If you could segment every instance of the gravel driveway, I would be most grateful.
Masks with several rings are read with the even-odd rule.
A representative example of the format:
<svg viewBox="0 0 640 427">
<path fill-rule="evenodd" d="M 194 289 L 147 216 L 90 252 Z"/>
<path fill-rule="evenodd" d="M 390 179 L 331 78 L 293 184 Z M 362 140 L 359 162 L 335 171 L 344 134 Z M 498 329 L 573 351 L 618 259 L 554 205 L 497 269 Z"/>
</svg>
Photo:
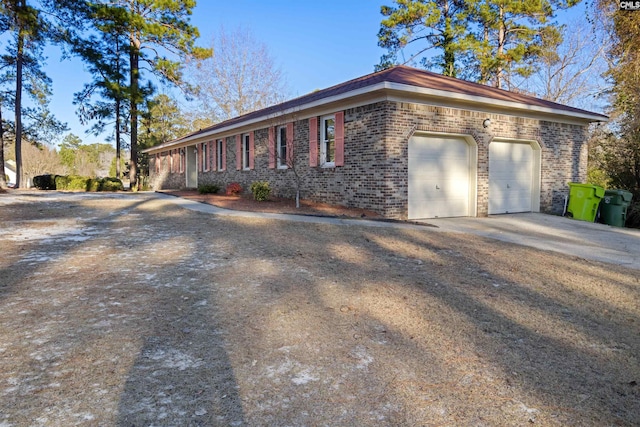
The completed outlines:
<svg viewBox="0 0 640 427">
<path fill-rule="evenodd" d="M 466 234 L 436 232 L 431 228 L 389 228 L 303 223 L 261 218 L 225 217 L 187 210 L 152 194 L 75 194 L 37 193 L 0 194 L 0 426 L 389 426 L 636 425 L 640 415 L 640 271 Z"/>
</svg>

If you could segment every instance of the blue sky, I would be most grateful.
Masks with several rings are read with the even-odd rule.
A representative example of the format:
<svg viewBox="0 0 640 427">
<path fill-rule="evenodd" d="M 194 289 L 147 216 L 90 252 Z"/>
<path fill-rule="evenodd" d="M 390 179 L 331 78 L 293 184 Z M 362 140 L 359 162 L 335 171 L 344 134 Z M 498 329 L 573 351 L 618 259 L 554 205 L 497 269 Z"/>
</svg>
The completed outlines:
<svg viewBox="0 0 640 427">
<path fill-rule="evenodd" d="M 250 30 L 256 39 L 265 43 L 276 63 L 284 72 L 293 97 L 301 95 L 370 73 L 384 51 L 377 46 L 377 33 L 381 22 L 380 5 L 392 3 L 388 0 L 328 0 L 316 1 L 292 0 L 237 0 L 231 1 L 199 0 L 190 21 L 198 28 L 201 34 L 200 45 L 207 45 L 211 37 L 223 25 L 227 31 L 241 26 Z M 53 81 L 53 96 L 50 108 L 60 120 L 67 122 L 71 132 L 81 137 L 84 143 L 104 142 L 102 137 L 86 135 L 75 114 L 76 107 L 72 103 L 74 93 L 82 89 L 83 84 L 91 80 L 79 59 L 60 61 L 58 48 L 53 47 L 47 50 L 48 61 L 45 70 Z M 581 8 L 569 12 L 574 16 L 584 13 Z M 560 21 L 568 14 L 560 14 Z"/>
</svg>

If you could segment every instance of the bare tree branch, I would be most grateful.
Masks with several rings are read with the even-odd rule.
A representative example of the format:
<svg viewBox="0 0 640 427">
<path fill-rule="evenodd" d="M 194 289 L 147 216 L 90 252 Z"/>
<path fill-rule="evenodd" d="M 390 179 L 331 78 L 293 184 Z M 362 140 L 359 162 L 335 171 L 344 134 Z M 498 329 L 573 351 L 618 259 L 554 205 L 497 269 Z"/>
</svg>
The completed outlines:
<svg viewBox="0 0 640 427">
<path fill-rule="evenodd" d="M 264 108 L 285 100 L 289 93 L 283 74 L 268 51 L 266 45 L 256 40 L 250 32 L 241 28 L 228 33 L 222 27 L 210 42 L 214 52 L 211 58 L 191 63 L 188 72 L 188 79 L 199 89 L 196 95 L 201 113 L 205 115 L 214 123 Z"/>
</svg>

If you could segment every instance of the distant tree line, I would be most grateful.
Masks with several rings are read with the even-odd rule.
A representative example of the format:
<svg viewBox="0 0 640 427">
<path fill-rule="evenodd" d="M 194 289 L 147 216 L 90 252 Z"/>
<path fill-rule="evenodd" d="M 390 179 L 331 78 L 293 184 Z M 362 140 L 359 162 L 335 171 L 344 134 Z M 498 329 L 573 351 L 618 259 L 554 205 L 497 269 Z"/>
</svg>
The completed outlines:
<svg viewBox="0 0 640 427">
<path fill-rule="evenodd" d="M 57 152 L 50 145 L 69 129 L 52 115 L 48 108 L 52 82 L 44 71 L 43 48 L 49 44 L 60 45 L 65 57 L 78 56 L 84 61 L 92 79 L 73 97 L 80 122 L 94 135 L 109 135 L 106 142 L 116 143 L 115 175 L 128 174 L 132 189 L 137 187 L 140 167 L 145 168 L 146 160 L 138 155 L 140 149 L 178 137 L 189 131 L 207 126 L 238 114 L 242 114 L 285 99 L 287 92 L 282 73 L 274 64 L 265 47 L 247 31 L 239 29 L 229 34 L 222 30 L 212 38 L 209 48 L 197 47 L 198 30 L 188 22 L 197 2 L 190 0 L 0 0 L 0 28 L 6 39 L 0 59 L 0 134 L 0 163 L 4 162 L 5 151 L 10 148 L 17 165 L 18 186 L 25 186 L 25 155 L 34 156 L 33 146 L 42 152 L 56 152 L 62 157 L 63 167 L 70 168 L 70 154 L 82 147 L 69 140 L 65 141 Z M 181 104 L 169 93 L 158 93 L 157 84 L 175 87 L 191 101 Z M 73 159 L 77 164 L 73 168 L 81 168 L 87 157 L 81 149 Z M 0 187 L 5 187 L 4 176 L 0 176 Z"/>
<path fill-rule="evenodd" d="M 105 143 L 83 144 L 79 137 L 70 133 L 65 136 L 57 149 L 47 144 L 37 145 L 28 143 L 23 146 L 23 168 L 25 175 L 29 177 L 29 184 L 33 184 L 32 177 L 45 174 L 66 175 L 78 175 L 90 177 L 116 177 L 116 162 L 115 149 L 111 144 Z M 15 147 L 12 141 L 7 147 L 6 160 L 15 160 Z"/>
<path fill-rule="evenodd" d="M 211 55 L 211 51 L 194 45 L 199 31 L 188 22 L 195 4 L 195 0 L 0 0 L 0 28 L 9 40 L 0 59 L 0 107 L 13 109 L 13 130 L 18 187 L 24 186 L 23 157 L 23 141 L 41 146 L 43 139 L 40 135 L 30 136 L 28 130 L 35 134 L 45 128 L 42 121 L 50 119 L 53 132 L 60 134 L 66 127 L 52 119 L 47 107 L 51 82 L 44 72 L 43 47 L 48 43 L 59 44 L 67 54 L 78 55 L 86 62 L 93 79 L 76 98 L 81 118 L 85 123 L 93 122 L 96 132 L 112 125 L 115 134 L 117 157 L 121 156 L 121 133 L 127 133 L 129 138 L 129 177 L 132 188 L 136 188 L 138 176 L 138 129 L 140 116 L 146 102 L 152 97 L 154 90 L 150 77 L 189 89 L 182 77 L 183 65 L 188 58 L 203 59 Z M 31 97 L 36 108 L 25 108 L 22 97 L 26 94 Z M 0 114 L 0 142 L 4 146 L 4 120 Z M 4 185 L 4 177 L 1 173 L 0 185 Z M 4 163 L 4 152 L 0 159 Z"/>
</svg>

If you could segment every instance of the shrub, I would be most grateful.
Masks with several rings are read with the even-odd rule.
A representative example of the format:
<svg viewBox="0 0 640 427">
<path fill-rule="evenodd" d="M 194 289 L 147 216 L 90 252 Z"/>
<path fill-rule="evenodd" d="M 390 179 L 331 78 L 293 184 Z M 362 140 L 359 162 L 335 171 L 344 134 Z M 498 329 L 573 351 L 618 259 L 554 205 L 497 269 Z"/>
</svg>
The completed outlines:
<svg viewBox="0 0 640 427">
<path fill-rule="evenodd" d="M 257 201 L 264 201 L 268 199 L 271 191 L 271 189 L 268 181 L 256 181 L 251 184 L 250 189 L 253 194 L 254 199 Z"/>
<path fill-rule="evenodd" d="M 73 175 L 68 176 L 56 176 L 55 183 L 57 190 L 69 190 L 90 191 L 91 187 L 91 179 L 86 177 L 79 176 Z"/>
<path fill-rule="evenodd" d="M 35 188 L 42 190 L 73 190 L 94 192 L 101 191 L 121 191 L 125 189 L 121 180 L 116 178 L 91 178 L 79 176 L 41 175 L 34 177 L 33 182 Z"/>
<path fill-rule="evenodd" d="M 69 176 L 62 176 L 58 175 L 53 179 L 55 179 L 55 183 L 54 185 L 56 190 L 66 190 L 69 184 L 70 178 Z"/>
<path fill-rule="evenodd" d="M 33 177 L 33 183 L 34 187 L 40 190 L 56 190 L 56 180 L 57 176 L 55 175 L 45 174 L 47 175 L 41 175 Z"/>
<path fill-rule="evenodd" d="M 123 191 L 124 189 L 123 183 L 120 179 L 111 177 L 103 178 L 100 181 L 99 191 Z"/>
<path fill-rule="evenodd" d="M 198 190 L 200 194 L 214 194 L 219 192 L 220 188 L 218 185 L 213 184 L 203 184 L 198 187 Z"/>
<path fill-rule="evenodd" d="M 242 188 L 239 183 L 235 182 L 231 182 L 233 183 L 228 184 L 226 188 L 226 195 L 231 195 L 236 196 L 242 193 Z"/>
<path fill-rule="evenodd" d="M 85 187 L 86 191 L 91 192 L 95 192 L 100 191 L 101 183 L 101 179 L 97 178 L 96 179 L 86 178 L 85 181 L 86 185 Z"/>
</svg>

